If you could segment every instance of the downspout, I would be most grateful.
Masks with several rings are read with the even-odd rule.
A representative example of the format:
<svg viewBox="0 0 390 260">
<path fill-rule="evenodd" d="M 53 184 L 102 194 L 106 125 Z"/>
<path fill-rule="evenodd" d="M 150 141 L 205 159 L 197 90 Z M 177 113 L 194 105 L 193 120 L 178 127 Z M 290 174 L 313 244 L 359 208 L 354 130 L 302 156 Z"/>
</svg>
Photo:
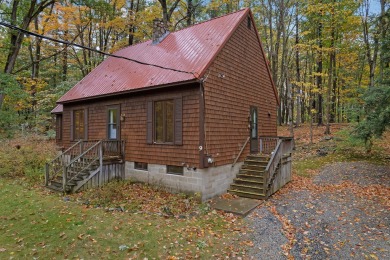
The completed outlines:
<svg viewBox="0 0 390 260">
<path fill-rule="evenodd" d="M 204 86 L 204 82 L 203 77 L 199 82 L 200 87 L 199 96 L 199 168 L 201 169 L 205 168 L 205 140 L 205 107 Z"/>
<path fill-rule="evenodd" d="M 209 164 L 205 162 L 205 154 L 208 154 L 205 135 L 205 103 L 204 88 L 204 84 L 208 78 L 209 72 L 206 75 L 199 80 L 199 167 L 200 169 L 207 168 Z"/>
</svg>

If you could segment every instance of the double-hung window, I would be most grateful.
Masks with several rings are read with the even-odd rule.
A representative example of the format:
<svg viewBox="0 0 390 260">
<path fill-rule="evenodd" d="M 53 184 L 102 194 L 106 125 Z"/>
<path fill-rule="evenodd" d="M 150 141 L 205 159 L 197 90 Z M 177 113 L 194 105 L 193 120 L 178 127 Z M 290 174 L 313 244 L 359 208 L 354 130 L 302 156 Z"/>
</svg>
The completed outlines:
<svg viewBox="0 0 390 260">
<path fill-rule="evenodd" d="M 108 109 L 107 128 L 107 134 L 108 139 L 112 140 L 116 140 L 119 139 L 120 134 L 119 131 L 120 131 L 119 124 L 119 119 L 120 115 L 119 114 L 119 107 L 117 106 L 113 106 L 115 107 L 109 107 Z"/>
<path fill-rule="evenodd" d="M 167 144 L 182 145 L 182 97 L 178 98 L 168 99 L 163 100 L 149 101 L 147 104 L 147 144 Z"/>
<path fill-rule="evenodd" d="M 174 139 L 174 100 L 166 100 L 162 101 L 154 101 L 154 119 L 155 117 L 154 124 L 154 138 L 155 142 L 160 143 L 173 143 Z"/>
</svg>

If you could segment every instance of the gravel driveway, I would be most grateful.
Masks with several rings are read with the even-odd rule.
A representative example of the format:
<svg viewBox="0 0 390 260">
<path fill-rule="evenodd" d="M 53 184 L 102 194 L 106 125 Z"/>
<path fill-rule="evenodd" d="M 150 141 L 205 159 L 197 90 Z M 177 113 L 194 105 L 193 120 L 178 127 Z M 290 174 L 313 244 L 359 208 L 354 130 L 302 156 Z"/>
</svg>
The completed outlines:
<svg viewBox="0 0 390 260">
<path fill-rule="evenodd" d="M 264 204 L 252 212 L 247 219 L 249 227 L 253 230 L 251 237 L 254 245 L 248 254 L 255 259 L 285 259 L 289 258 L 302 259 L 390 259 L 390 166 L 380 166 L 362 162 L 350 162 L 348 163 L 335 163 L 326 167 L 317 175 L 310 180 L 308 185 L 299 185 L 300 179 L 295 178 L 281 193 L 275 195 Z"/>
</svg>

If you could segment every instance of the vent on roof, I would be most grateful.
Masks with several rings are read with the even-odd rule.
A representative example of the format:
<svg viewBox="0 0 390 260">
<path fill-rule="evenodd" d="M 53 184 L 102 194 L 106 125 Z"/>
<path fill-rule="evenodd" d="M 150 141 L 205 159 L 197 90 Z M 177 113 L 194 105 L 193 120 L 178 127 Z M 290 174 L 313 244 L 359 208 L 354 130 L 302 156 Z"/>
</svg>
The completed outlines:
<svg viewBox="0 0 390 260">
<path fill-rule="evenodd" d="M 164 24 L 164 23 L 161 19 L 157 19 L 157 18 L 153 20 L 153 29 L 152 42 L 153 44 L 157 44 L 163 41 L 164 38 L 169 34 L 169 30 L 168 29 Z"/>
</svg>

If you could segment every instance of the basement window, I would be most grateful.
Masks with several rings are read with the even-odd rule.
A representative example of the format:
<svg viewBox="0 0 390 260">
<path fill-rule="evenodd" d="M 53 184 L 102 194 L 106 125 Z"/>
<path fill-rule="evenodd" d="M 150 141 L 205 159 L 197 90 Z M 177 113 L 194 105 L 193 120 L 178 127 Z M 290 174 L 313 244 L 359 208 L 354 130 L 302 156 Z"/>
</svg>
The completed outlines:
<svg viewBox="0 0 390 260">
<path fill-rule="evenodd" d="M 170 165 L 167 165 L 167 174 L 183 175 L 183 167 Z"/>
<path fill-rule="evenodd" d="M 139 162 L 135 162 L 134 167 L 134 168 L 138 170 L 142 170 L 147 171 L 148 169 L 148 165 L 147 163 Z"/>
</svg>

